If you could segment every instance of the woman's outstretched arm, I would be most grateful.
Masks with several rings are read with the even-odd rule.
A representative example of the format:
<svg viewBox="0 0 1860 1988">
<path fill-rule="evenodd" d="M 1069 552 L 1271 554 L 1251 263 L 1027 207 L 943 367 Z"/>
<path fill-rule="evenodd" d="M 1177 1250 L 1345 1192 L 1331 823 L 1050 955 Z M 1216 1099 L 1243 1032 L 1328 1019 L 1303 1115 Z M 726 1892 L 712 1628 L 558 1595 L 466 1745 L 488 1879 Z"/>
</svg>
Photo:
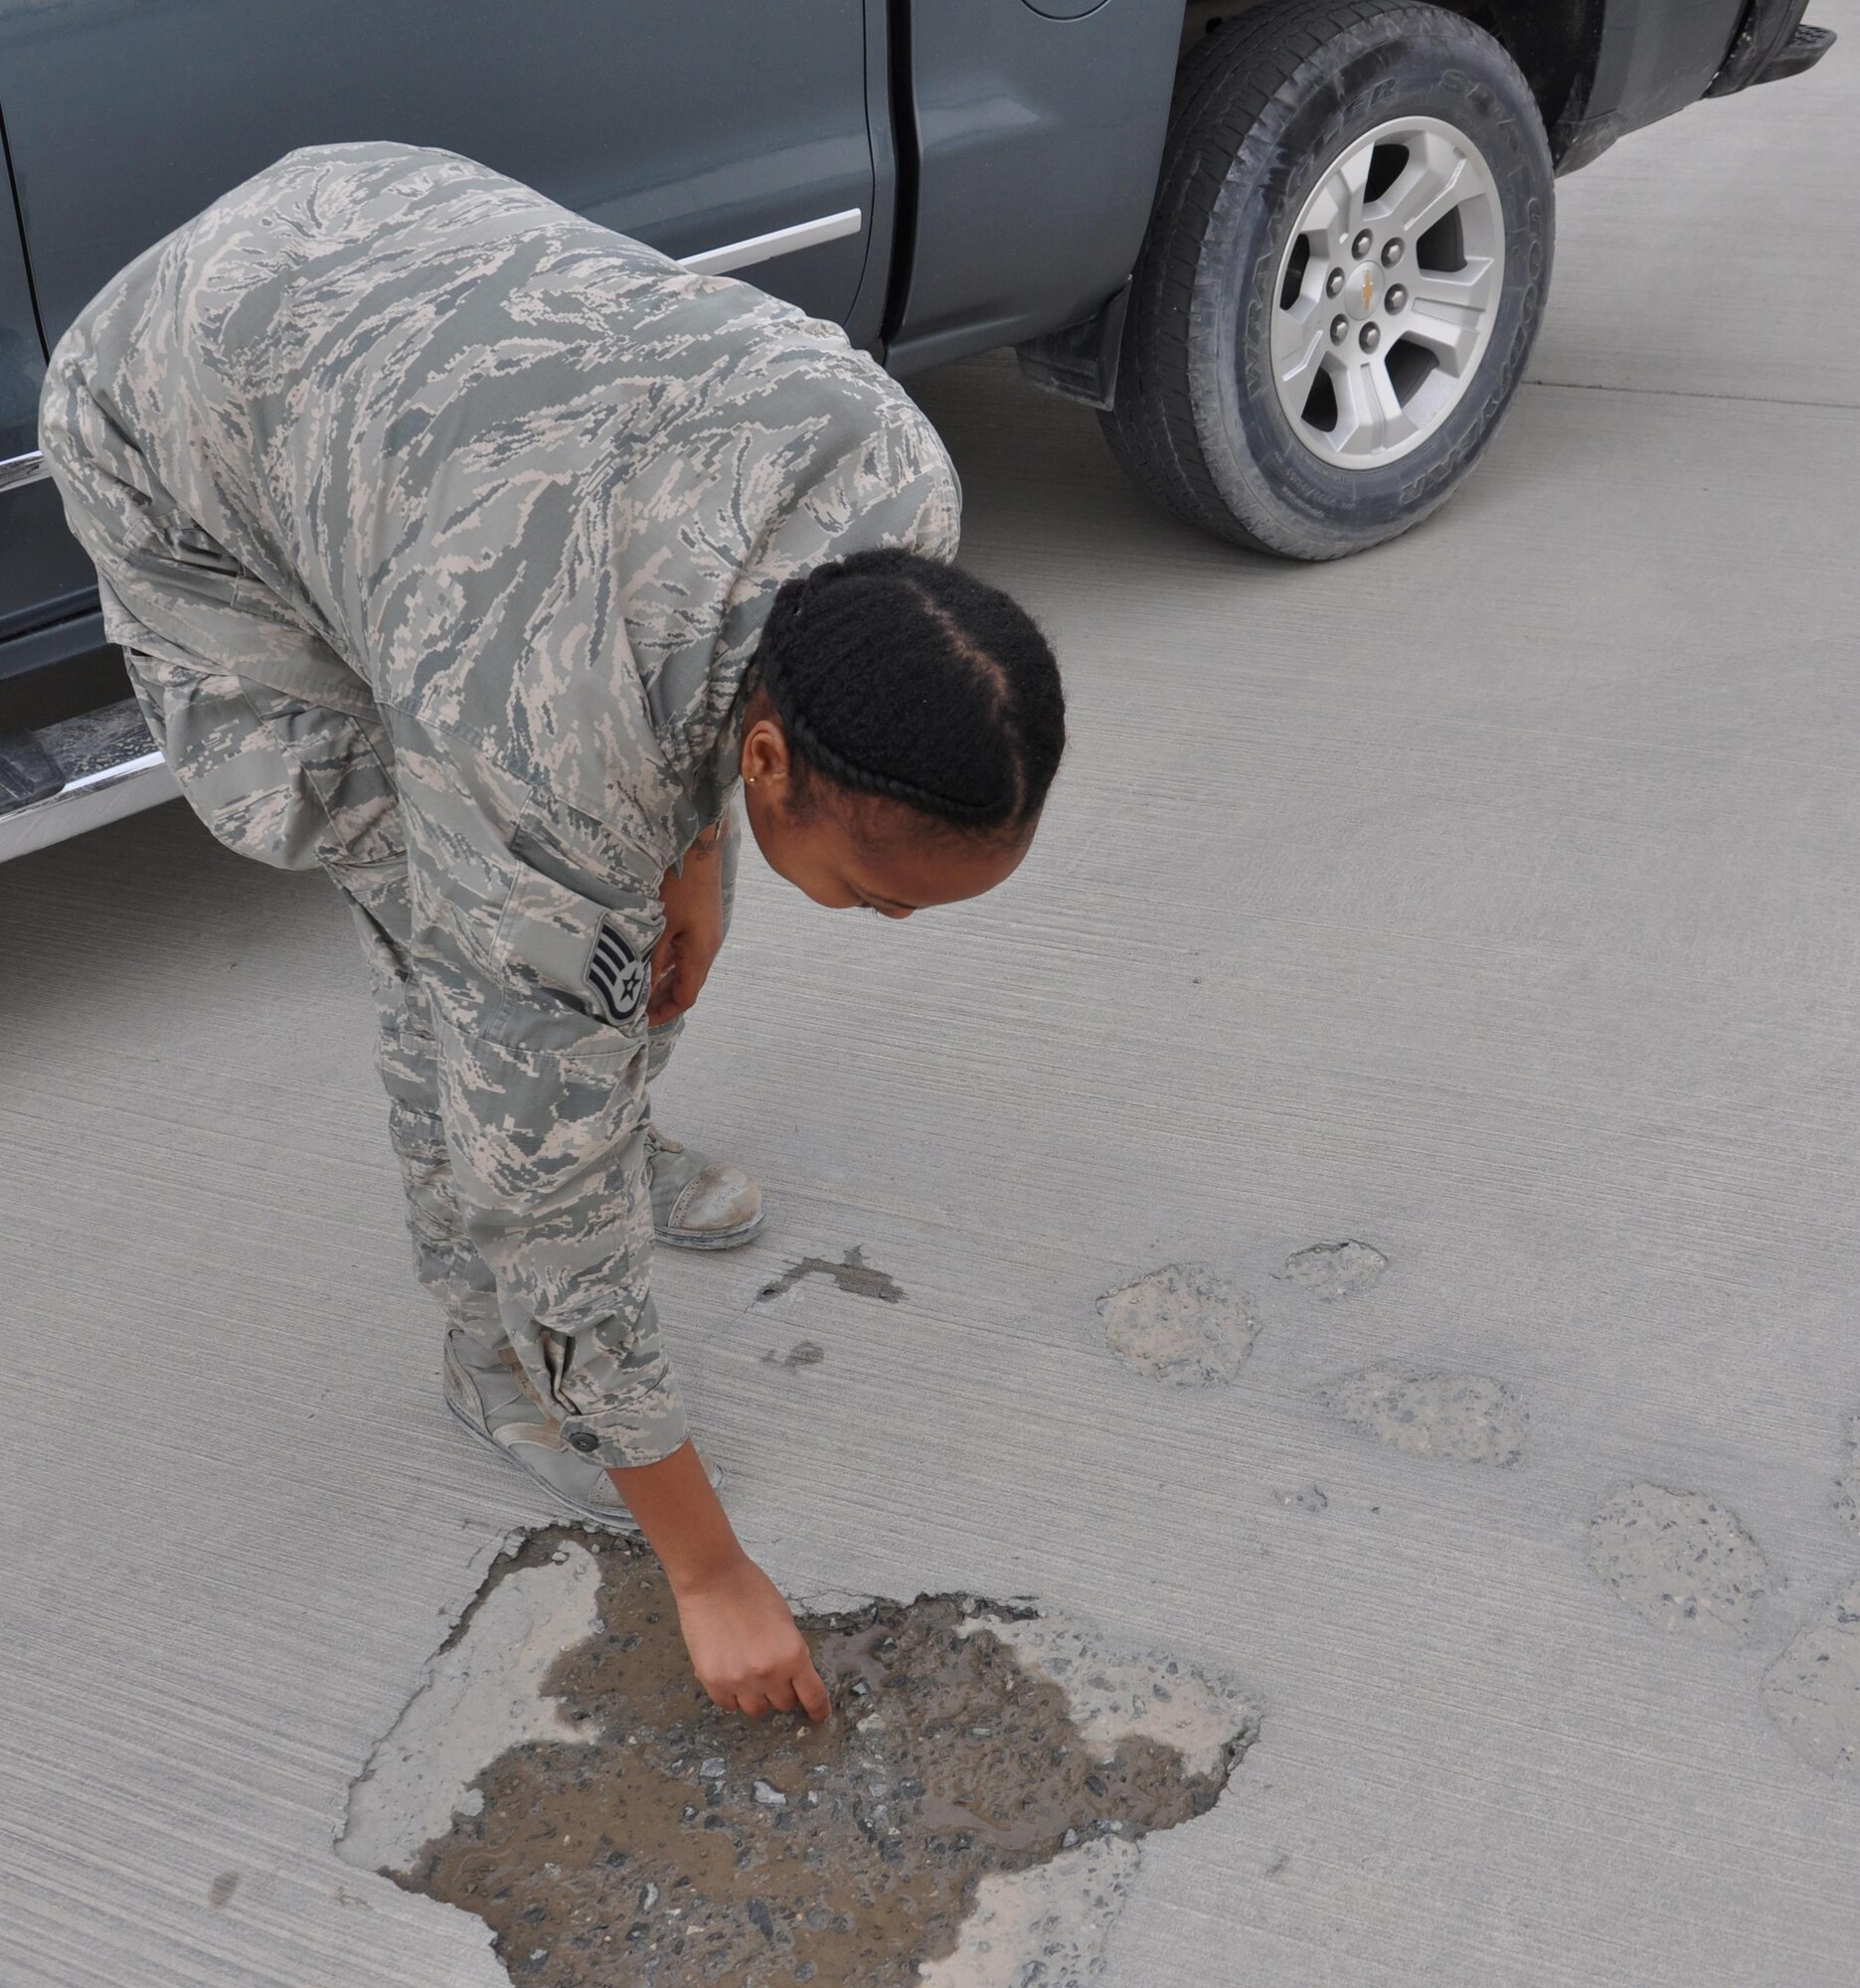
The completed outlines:
<svg viewBox="0 0 1860 1988">
<path fill-rule="evenodd" d="M 699 1682 L 718 1706 L 756 1718 L 769 1711 L 803 1710 L 816 1723 L 829 1717 L 830 1702 L 804 1640 L 781 1593 L 742 1548 L 693 1444 L 689 1441 L 659 1462 L 608 1472 L 664 1568 L 678 1606 L 681 1629 Z"/>
</svg>

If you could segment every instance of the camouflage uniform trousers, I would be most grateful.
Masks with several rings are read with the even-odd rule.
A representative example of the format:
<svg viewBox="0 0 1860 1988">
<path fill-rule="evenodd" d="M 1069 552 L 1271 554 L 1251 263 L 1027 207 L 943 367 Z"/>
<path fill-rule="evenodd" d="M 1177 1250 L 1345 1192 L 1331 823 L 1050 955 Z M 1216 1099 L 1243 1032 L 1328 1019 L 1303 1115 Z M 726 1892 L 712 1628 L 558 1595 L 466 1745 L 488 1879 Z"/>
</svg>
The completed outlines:
<svg viewBox="0 0 1860 1988">
<path fill-rule="evenodd" d="M 400 1165 L 417 1275 L 445 1312 L 490 1357 L 514 1351 L 520 1368 L 540 1381 L 555 1352 L 500 1309 L 495 1276 L 466 1235 L 447 1153 L 440 1106 L 437 1041 L 414 959 L 412 890 L 392 739 L 382 716 L 362 699 L 345 699 L 345 709 L 318 706 L 242 677 L 237 672 L 127 652 L 125 659 L 141 708 L 186 799 L 219 843 L 277 869 L 321 868 L 348 904 L 366 959 L 378 1008 L 377 1069 L 389 1098 L 389 1137 Z M 742 832 L 733 810 L 727 814 L 722 876 L 726 932 L 733 912 Z M 684 1030 L 681 1016 L 648 1032 L 646 1083 L 660 1076 Z"/>
</svg>

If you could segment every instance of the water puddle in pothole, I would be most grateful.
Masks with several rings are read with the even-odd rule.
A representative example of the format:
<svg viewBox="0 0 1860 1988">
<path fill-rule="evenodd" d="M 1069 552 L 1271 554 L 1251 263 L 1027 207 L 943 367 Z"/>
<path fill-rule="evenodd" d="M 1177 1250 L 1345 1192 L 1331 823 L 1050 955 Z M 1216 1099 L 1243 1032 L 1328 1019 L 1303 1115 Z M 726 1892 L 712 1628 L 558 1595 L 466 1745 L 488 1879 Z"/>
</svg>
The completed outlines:
<svg viewBox="0 0 1860 1988">
<path fill-rule="evenodd" d="M 812 1276 L 830 1280 L 841 1292 L 896 1304 L 905 1298 L 904 1287 L 885 1270 L 867 1263 L 861 1245 L 848 1249 L 838 1263 L 812 1254 L 798 1259 L 758 1291 L 757 1303 L 778 1299 Z"/>
<path fill-rule="evenodd" d="M 1210 1810 L 1258 1731 L 1257 1716 L 1233 1686 L 1168 1659 L 1121 1654 L 1066 1620 L 946 1594 L 802 1617 L 836 1713 L 824 1729 L 789 1716 L 756 1723 L 716 1712 L 692 1679 L 658 1563 L 630 1540 L 561 1528 L 532 1535 L 498 1565 L 352 1791 L 341 1856 L 485 1919 L 510 1978 L 528 1988 L 783 1988 L 808 1981 L 843 1988 L 1064 1987 L 1090 1979 L 1147 1834 Z"/>
</svg>

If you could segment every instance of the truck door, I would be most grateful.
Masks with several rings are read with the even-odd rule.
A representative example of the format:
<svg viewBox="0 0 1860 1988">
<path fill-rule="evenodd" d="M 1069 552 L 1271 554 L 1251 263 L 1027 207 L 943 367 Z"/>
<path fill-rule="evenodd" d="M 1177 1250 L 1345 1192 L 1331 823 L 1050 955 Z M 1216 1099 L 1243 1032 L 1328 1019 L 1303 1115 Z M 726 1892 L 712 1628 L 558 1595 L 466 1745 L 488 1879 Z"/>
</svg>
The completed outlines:
<svg viewBox="0 0 1860 1988">
<path fill-rule="evenodd" d="M 117 267 L 242 179 L 299 144 L 389 138 L 445 147 L 475 158 L 601 222 L 681 257 L 735 248 L 712 260 L 827 319 L 844 320 L 859 288 L 871 220 L 874 175 L 865 106 L 863 0 L 62 0 L 58 6 L 0 8 L 0 98 L 43 332 L 52 342 Z"/>
<path fill-rule="evenodd" d="M 88 566 L 65 530 L 57 492 L 42 476 L 37 440 L 37 407 L 44 376 L 44 360 L 14 207 L 0 151 L 0 677 L 8 672 L 3 646 L 8 637 L 79 611 L 86 604 L 91 583 Z"/>
</svg>

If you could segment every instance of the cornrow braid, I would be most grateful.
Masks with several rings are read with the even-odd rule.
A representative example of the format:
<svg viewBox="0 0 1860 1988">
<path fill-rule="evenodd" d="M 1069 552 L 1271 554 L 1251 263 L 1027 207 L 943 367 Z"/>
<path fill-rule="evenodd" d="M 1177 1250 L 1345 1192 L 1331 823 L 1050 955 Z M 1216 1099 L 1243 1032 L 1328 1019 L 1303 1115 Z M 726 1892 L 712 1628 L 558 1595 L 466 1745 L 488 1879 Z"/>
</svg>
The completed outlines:
<svg viewBox="0 0 1860 1988">
<path fill-rule="evenodd" d="M 782 584 L 774 599 L 756 658 L 756 676 L 805 767 L 844 788 L 886 797 L 964 830 L 1018 832 L 1039 814 L 1065 746 L 1064 699 L 1056 659 L 1035 623 L 1008 595 L 951 567 L 907 552 L 886 549 L 823 565 Z"/>
</svg>

